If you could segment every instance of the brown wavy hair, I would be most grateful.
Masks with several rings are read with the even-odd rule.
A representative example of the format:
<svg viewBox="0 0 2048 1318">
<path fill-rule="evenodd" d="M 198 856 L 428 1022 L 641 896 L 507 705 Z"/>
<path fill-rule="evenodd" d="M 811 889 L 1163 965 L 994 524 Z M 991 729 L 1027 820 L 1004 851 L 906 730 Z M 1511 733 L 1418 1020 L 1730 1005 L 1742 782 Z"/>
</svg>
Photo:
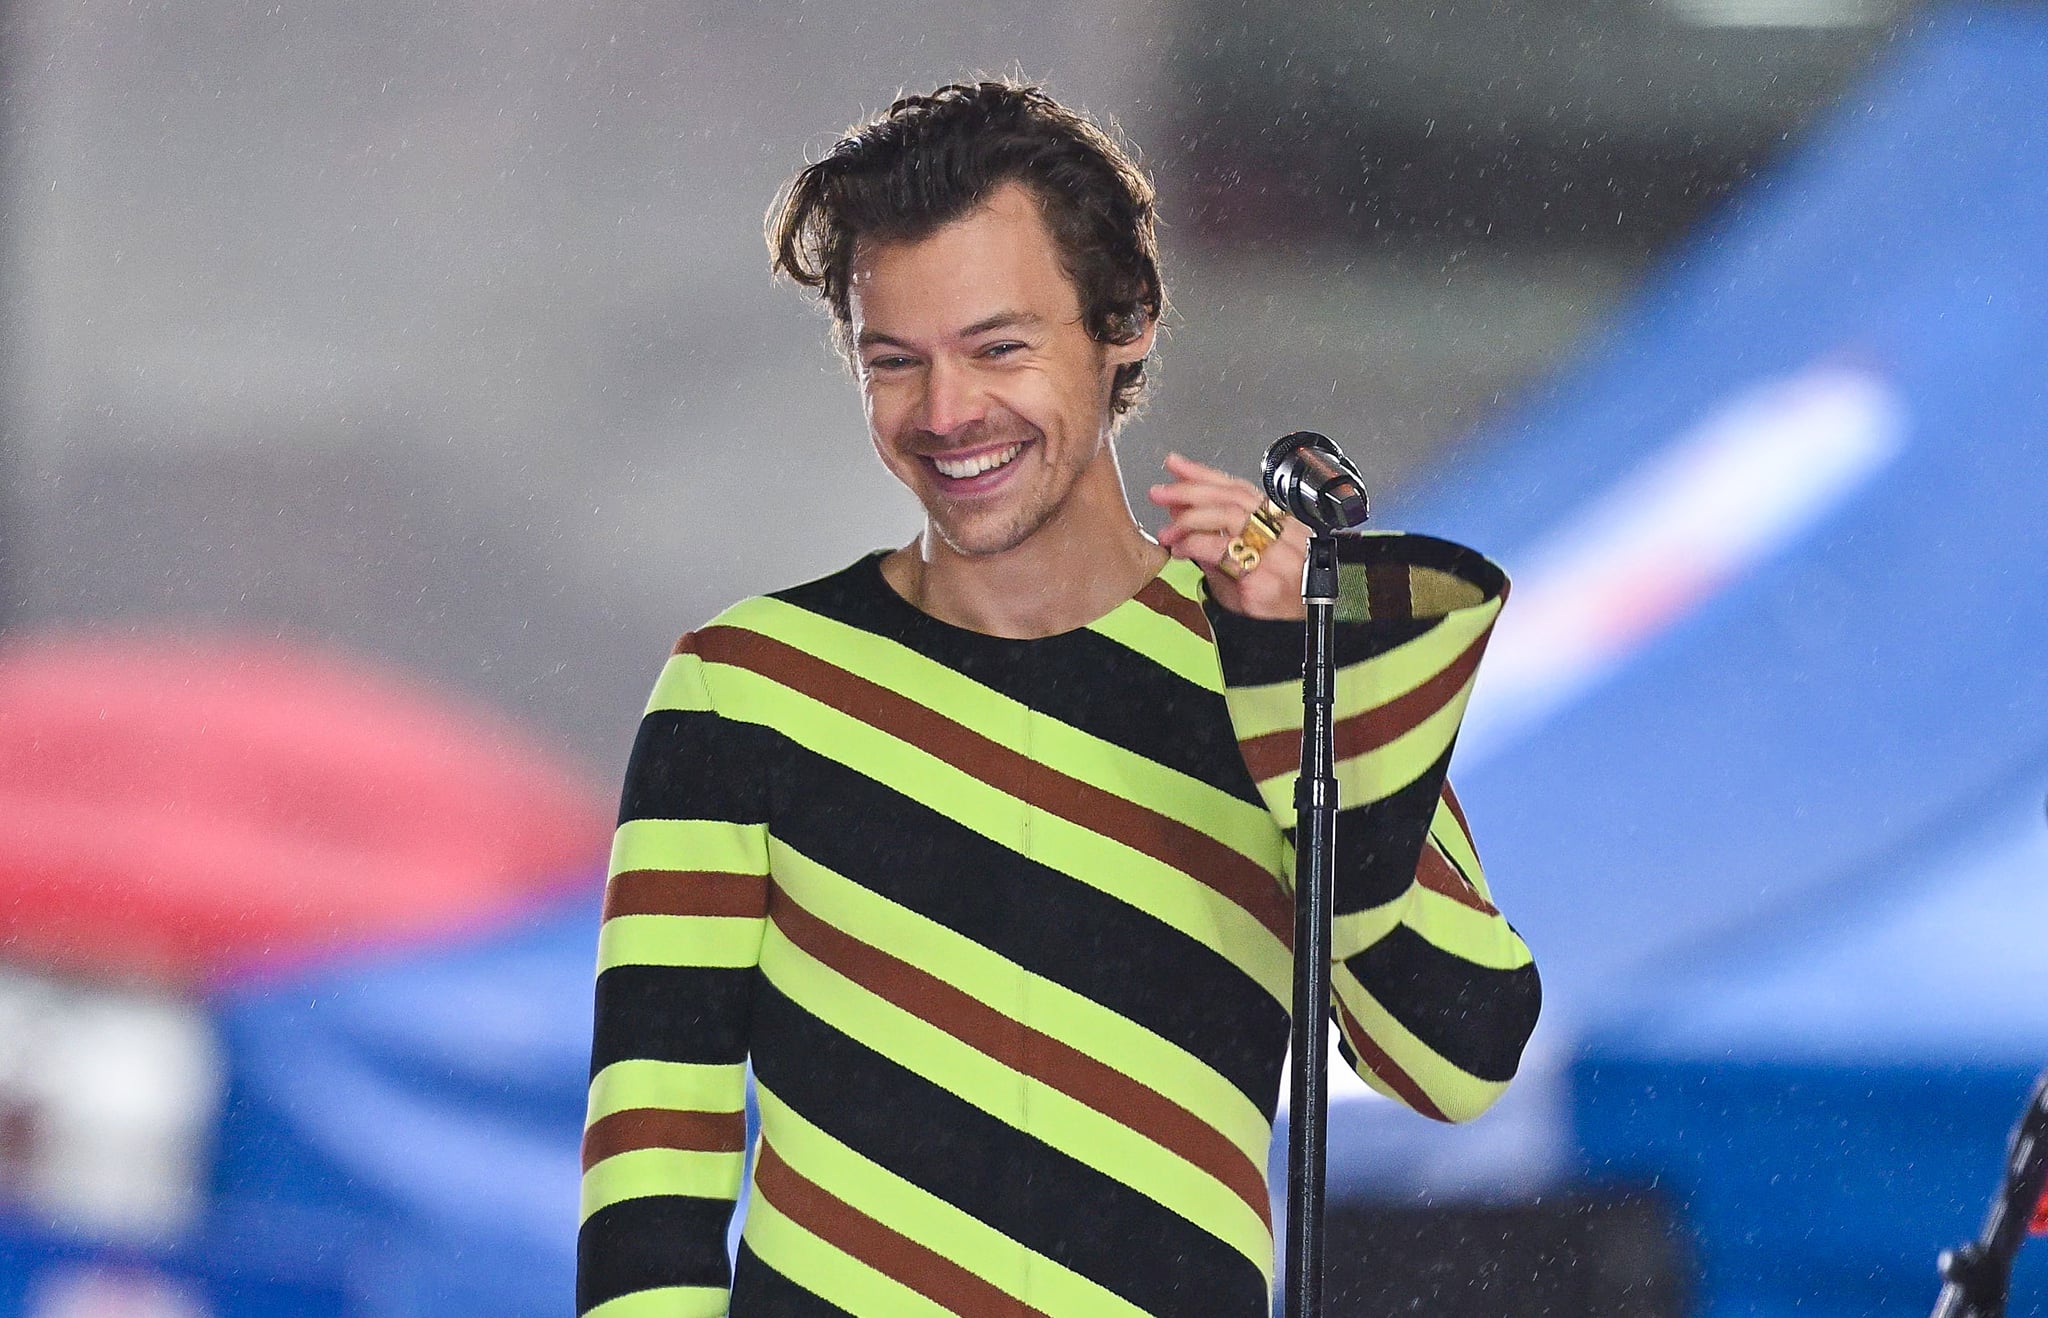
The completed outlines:
<svg viewBox="0 0 2048 1318">
<path fill-rule="evenodd" d="M 819 160 L 802 170 L 782 189 L 768 213 L 766 235 L 774 271 L 820 293 L 831 309 L 842 350 L 850 350 L 849 272 L 858 241 L 917 241 L 969 212 L 1000 184 L 1016 181 L 1032 189 L 1082 304 L 1084 327 L 1099 343 L 1129 344 L 1166 310 L 1157 256 L 1154 189 L 1127 149 L 1083 114 L 1063 106 L 1038 86 L 1007 80 L 951 83 L 927 95 L 901 97 L 880 115 L 855 126 Z M 1111 414 L 1127 414 L 1143 395 L 1145 360 L 1119 367 L 1111 388 Z"/>
</svg>

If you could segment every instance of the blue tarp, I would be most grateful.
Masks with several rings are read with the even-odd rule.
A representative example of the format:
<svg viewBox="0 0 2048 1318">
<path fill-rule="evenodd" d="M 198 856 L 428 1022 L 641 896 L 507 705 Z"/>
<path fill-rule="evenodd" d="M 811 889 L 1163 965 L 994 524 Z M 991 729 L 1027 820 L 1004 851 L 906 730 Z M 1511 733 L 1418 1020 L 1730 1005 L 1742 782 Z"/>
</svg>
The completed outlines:
<svg viewBox="0 0 2048 1318">
<path fill-rule="evenodd" d="M 1710 1314 L 1925 1314 L 1934 1300 L 1934 1254 L 1973 1235 L 1996 1181 L 2004 1138 L 2048 1052 L 2048 495 L 2048 13 L 2019 7 L 1955 9 L 1935 16 L 1792 158 L 1695 240 L 1585 364 L 1471 449 L 1449 478 L 1397 513 L 1406 524 L 1484 544 L 1558 618 L 1592 617 L 1628 638 L 1565 681 L 1513 654 L 1511 597 L 1497 657 L 1528 698 L 1487 736 L 1486 672 L 1457 774 L 1500 895 L 1544 967 L 1552 1051 L 1568 1059 L 1575 1162 L 1585 1175 L 1652 1181 L 1673 1194 L 1698 1238 Z M 1676 598 L 1623 617 L 1550 608 L 1577 583 L 1619 581 L 1653 595 L 1666 574 Z M 2029 1258 L 2014 1313 L 2048 1312 L 2048 1266 Z M 1654 550 L 1601 576 L 1582 549 Z M 1725 532 L 1757 506 L 1778 519 L 1765 533 Z M 1627 505 L 1663 499 L 1669 514 L 1630 522 Z M 1668 549 L 1703 544 L 1705 569 Z M 1784 492 L 1819 468 L 1810 496 Z"/>
</svg>

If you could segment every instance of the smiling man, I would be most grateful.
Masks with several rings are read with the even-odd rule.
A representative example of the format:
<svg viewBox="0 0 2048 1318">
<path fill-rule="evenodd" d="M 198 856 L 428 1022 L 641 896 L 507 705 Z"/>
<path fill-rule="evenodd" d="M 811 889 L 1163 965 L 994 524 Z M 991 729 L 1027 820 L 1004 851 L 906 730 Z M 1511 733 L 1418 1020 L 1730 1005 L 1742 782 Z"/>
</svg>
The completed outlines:
<svg viewBox="0 0 2048 1318">
<path fill-rule="evenodd" d="M 1263 1315 L 1269 1310 L 1273 1247 L 1265 1164 L 1289 1031 L 1290 738 L 1298 745 L 1302 531 L 1273 517 L 1251 484 L 1179 457 L 1151 493 L 1169 520 L 1154 540 L 1127 506 L 1112 440 L 1140 396 L 1163 302 L 1148 181 L 1104 132 L 1033 87 L 986 81 L 901 100 L 792 180 L 770 220 L 775 268 L 822 295 L 859 382 L 875 452 L 924 507 L 918 536 L 817 581 L 739 604 L 681 640 L 657 683 L 629 766 L 602 926 L 579 1254 L 578 1312 L 600 1318 L 854 1314 Z M 1474 1117 L 1506 1087 L 1535 1018 L 1539 989 L 1527 951 L 1494 907 L 1443 771 L 1450 751 L 1432 672 L 1381 656 L 1355 660 L 1405 695 L 1348 711 L 1364 739 L 1402 722 L 1399 772 L 1354 744 L 1339 774 L 1374 774 L 1385 798 L 1340 828 L 1334 1011 L 1346 1058 L 1376 1088 L 1439 1120 Z M 1414 651 L 1438 634 L 1412 605 L 1454 578 L 1406 564 L 1373 601 Z M 760 1129 L 738 1266 L 729 1268 L 725 1232 L 745 1175 L 745 1070 L 757 1077 Z"/>
</svg>

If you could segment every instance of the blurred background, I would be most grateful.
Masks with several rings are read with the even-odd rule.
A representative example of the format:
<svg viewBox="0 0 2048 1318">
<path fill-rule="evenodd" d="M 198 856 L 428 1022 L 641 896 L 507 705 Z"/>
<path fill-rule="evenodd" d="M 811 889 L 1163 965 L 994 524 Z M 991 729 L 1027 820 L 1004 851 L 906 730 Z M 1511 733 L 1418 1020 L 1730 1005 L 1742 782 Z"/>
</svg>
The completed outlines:
<svg viewBox="0 0 2048 1318">
<path fill-rule="evenodd" d="M 1517 579 L 1466 727 L 1456 771 L 1501 902 L 1539 955 L 1548 1002 L 1527 1070 L 1503 1106 L 1470 1128 L 1439 1129 L 1348 1089 L 1332 1117 L 1335 1313 L 1900 1316 L 1932 1307 L 1935 1252 L 1973 1235 L 1996 1183 L 2005 1136 L 2048 1052 L 2048 196 L 2048 10 L 1879 0 L 1337 0 L 748 5 L 731 0 L 256 4 L 211 0 L 0 0 L 0 1316 L 181 1318 L 566 1312 L 597 900 L 614 788 L 648 686 L 674 637 L 737 597 L 817 575 L 914 533 L 916 509 L 869 454 L 855 392 L 806 299 L 769 282 L 759 224 L 776 185 L 862 113 L 974 70 L 1025 74 L 1124 128 L 1159 181 L 1172 302 L 1153 403 L 1120 441 L 1128 484 L 1142 492 L 1169 447 L 1248 474 L 1273 437 L 1306 426 L 1337 436 L 1377 485 L 1383 523 L 1466 539 Z M 2048 1313 L 2048 1269 L 2023 1257 L 2013 1313 Z M 772 525 L 751 493 L 768 469 L 793 470 Z"/>
</svg>

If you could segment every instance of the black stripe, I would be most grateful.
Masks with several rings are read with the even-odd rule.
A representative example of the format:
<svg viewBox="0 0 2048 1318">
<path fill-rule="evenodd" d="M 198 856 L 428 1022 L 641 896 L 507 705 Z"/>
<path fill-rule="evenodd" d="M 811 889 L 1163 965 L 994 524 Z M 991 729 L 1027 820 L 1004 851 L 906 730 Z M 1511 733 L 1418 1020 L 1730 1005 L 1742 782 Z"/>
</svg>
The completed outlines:
<svg viewBox="0 0 2048 1318">
<path fill-rule="evenodd" d="M 676 1195 L 628 1199 L 596 1211 L 580 1228 L 577 1241 L 576 1311 L 580 1314 L 605 1302 L 631 1292 L 665 1286 L 728 1286 L 729 1280 L 725 1241 L 726 1229 L 733 1206 L 732 1201 Z"/>
<path fill-rule="evenodd" d="M 1147 656 L 1086 628 L 1039 641 L 1010 640 L 952 627 L 920 612 L 889 589 L 872 557 L 821 580 L 778 593 L 775 598 L 894 641 L 1040 713 L 1251 803 L 1260 799 L 1237 750 L 1221 695 L 1190 683 Z M 1292 646 L 1299 662 L 1299 626 Z"/>
<path fill-rule="evenodd" d="M 1335 877 L 1333 912 L 1340 915 L 1368 909 L 1400 896 L 1410 886 L 1436 810 L 1450 759 L 1449 750 L 1407 786 L 1378 802 L 1342 808 L 1338 817 L 1333 862 Z"/>
<path fill-rule="evenodd" d="M 778 797 L 807 803 L 774 823 L 777 837 L 816 862 L 1115 1012 L 1200 1059 L 1239 1088 L 1270 1120 L 1275 1110 L 1288 1026 L 1288 1008 L 1216 951 L 1114 897 L 1033 861 L 826 757 L 790 746 L 774 789 Z"/>
<path fill-rule="evenodd" d="M 1346 960 L 1346 965 L 1378 1003 L 1422 1042 L 1453 1065 L 1483 1081 L 1506 1082 L 1515 1074 L 1523 1047 L 1535 1025 L 1541 1002 L 1540 982 L 1533 963 L 1514 970 L 1493 970 L 1436 948 L 1412 929 L 1399 925 L 1368 948 Z"/>
<path fill-rule="evenodd" d="M 750 1010 L 757 972 L 752 968 L 623 965 L 609 968 L 597 977 L 591 1076 L 618 1060 L 637 1059 L 706 1064 L 733 1064 L 742 1061 L 746 1052 Z"/>
<path fill-rule="evenodd" d="M 759 1258 L 743 1238 L 739 1246 L 729 1318 L 849 1318 L 848 1312 L 799 1285 Z"/>
<path fill-rule="evenodd" d="M 829 1135 L 1023 1245 L 1104 1286 L 1151 1314 L 1212 1318 L 1263 1318 L 1267 1311 L 1266 1282 L 1252 1261 L 1163 1205 L 988 1114 L 819 1021 L 765 982 L 758 1009 L 764 1047 L 754 1060 L 762 1085 Z"/>
<path fill-rule="evenodd" d="M 1301 683 L 1304 663 L 1304 627 L 1301 622 L 1255 619 L 1232 612 L 1209 600 L 1204 605 L 1216 638 L 1226 684 L 1235 688 L 1285 682 Z M 1336 629 L 1338 664 L 1348 665 L 1382 654 L 1421 635 L 1440 624 L 1438 618 L 1419 621 L 1338 622 Z"/>
<path fill-rule="evenodd" d="M 765 819 L 765 796 L 760 786 L 760 767 L 778 735 L 760 726 L 725 719 L 706 711 L 655 710 L 643 716 L 629 761 L 621 799 L 619 822 L 641 819 L 699 819 L 754 824 Z"/>
</svg>

